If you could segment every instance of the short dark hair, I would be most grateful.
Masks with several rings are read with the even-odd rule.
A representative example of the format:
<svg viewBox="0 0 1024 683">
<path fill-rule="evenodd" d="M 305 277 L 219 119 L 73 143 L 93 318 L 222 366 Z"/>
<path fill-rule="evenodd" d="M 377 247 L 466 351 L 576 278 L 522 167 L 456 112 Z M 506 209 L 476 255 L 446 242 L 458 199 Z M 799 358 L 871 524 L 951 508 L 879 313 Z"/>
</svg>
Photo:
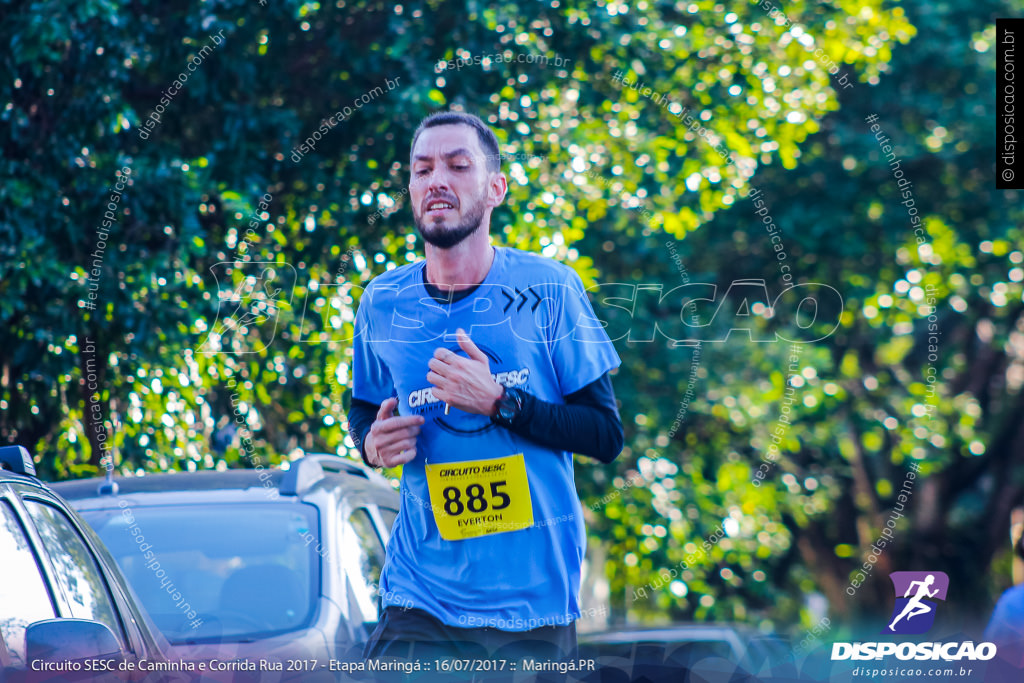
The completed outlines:
<svg viewBox="0 0 1024 683">
<path fill-rule="evenodd" d="M 496 135 L 478 116 L 467 113 L 451 111 L 441 111 L 430 115 L 421 121 L 414 134 L 410 148 L 410 166 L 412 162 L 412 152 L 419 136 L 426 129 L 443 125 L 450 125 L 465 124 L 476 130 L 481 147 L 485 153 L 486 169 L 491 172 L 499 172 L 501 168 L 501 159 Z"/>
</svg>

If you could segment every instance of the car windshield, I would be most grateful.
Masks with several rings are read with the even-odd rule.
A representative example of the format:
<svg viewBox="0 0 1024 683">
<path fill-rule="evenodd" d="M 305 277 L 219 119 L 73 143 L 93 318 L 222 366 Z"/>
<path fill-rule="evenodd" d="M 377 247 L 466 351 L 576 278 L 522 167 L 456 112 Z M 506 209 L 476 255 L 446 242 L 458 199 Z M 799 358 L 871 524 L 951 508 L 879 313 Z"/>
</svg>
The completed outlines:
<svg viewBox="0 0 1024 683">
<path fill-rule="evenodd" d="M 122 500 L 118 509 L 81 512 L 107 546 L 153 620 L 171 643 L 244 641 L 306 627 L 314 616 L 319 585 L 319 563 L 313 551 L 320 546 L 315 507 L 302 503 L 222 504 L 135 507 Z"/>
</svg>

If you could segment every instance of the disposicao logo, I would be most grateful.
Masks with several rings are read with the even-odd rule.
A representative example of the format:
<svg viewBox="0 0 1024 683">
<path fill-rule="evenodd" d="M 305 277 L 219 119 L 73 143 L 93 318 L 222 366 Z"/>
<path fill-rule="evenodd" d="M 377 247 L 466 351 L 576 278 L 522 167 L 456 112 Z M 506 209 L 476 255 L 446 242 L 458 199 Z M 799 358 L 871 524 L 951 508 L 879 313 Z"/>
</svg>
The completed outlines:
<svg viewBox="0 0 1024 683">
<path fill-rule="evenodd" d="M 891 573 L 890 578 L 894 586 L 896 597 L 895 606 L 888 625 L 882 632 L 888 634 L 923 634 L 933 626 L 937 605 L 936 600 L 945 601 L 949 583 L 948 575 L 940 571 L 924 572 L 901 571 Z"/>
<path fill-rule="evenodd" d="M 895 605 L 886 628 L 881 633 L 889 635 L 912 635 L 926 633 L 933 625 L 939 601 L 946 600 L 949 583 L 948 575 L 938 571 L 915 572 L 904 571 L 890 573 L 896 597 Z M 971 641 L 959 642 L 877 642 L 833 643 L 831 660 L 872 660 L 894 655 L 901 660 L 990 660 L 996 655 L 996 645 L 987 641 L 976 645 Z"/>
</svg>

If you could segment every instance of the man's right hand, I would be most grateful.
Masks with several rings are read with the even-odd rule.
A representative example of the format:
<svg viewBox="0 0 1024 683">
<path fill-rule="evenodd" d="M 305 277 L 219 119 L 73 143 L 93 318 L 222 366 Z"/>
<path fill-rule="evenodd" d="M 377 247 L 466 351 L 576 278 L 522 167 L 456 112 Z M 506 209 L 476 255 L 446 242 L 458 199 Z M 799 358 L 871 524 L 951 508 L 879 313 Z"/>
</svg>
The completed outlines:
<svg viewBox="0 0 1024 683">
<path fill-rule="evenodd" d="M 416 439 L 425 420 L 422 416 L 397 416 L 393 415 L 398 403 L 397 398 L 392 397 L 385 400 L 381 405 L 375 420 L 367 434 L 364 446 L 368 462 L 375 467 L 394 467 L 411 461 L 416 455 Z"/>
</svg>

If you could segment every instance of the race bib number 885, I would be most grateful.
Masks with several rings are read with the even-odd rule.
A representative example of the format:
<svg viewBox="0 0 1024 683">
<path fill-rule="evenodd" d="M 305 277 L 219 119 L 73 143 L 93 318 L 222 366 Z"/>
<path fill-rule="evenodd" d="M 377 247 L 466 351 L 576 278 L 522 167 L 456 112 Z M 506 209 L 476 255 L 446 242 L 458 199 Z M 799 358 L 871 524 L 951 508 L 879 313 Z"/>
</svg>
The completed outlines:
<svg viewBox="0 0 1024 683">
<path fill-rule="evenodd" d="M 425 468 L 432 509 L 441 537 L 449 541 L 518 530 L 532 526 L 533 522 L 532 504 L 524 457 L 522 453 L 500 458 L 443 464 L 426 464 Z"/>
</svg>

